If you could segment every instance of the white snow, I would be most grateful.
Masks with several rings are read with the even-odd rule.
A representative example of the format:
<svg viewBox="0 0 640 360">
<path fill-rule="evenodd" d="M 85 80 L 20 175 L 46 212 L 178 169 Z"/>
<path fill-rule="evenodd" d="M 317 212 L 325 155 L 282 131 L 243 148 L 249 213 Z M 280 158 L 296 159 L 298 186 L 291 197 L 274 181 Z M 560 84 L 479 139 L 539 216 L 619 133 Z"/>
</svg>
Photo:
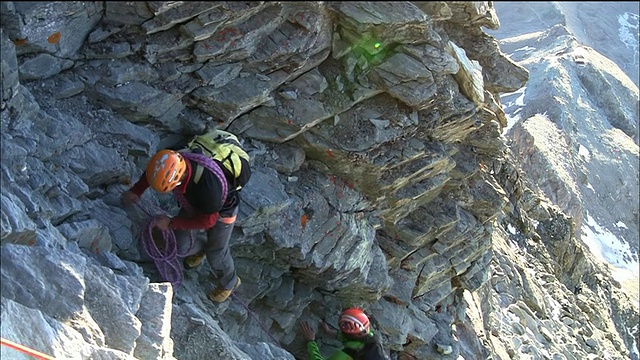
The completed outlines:
<svg viewBox="0 0 640 360">
<path fill-rule="evenodd" d="M 545 359 L 550 359 L 552 358 L 548 350 L 542 347 L 539 347 L 538 350 L 541 355 L 542 353 L 542 357 Z M 534 336 L 535 338 L 535 335 Z"/>
<path fill-rule="evenodd" d="M 515 92 L 516 93 L 521 93 L 521 95 L 515 100 L 515 104 L 518 106 L 524 106 L 524 102 L 525 94 L 526 87 L 524 87 Z"/>
<path fill-rule="evenodd" d="M 517 115 L 513 117 L 511 116 L 507 113 L 505 113 L 505 115 L 507 119 L 507 125 L 503 130 L 503 134 L 506 134 L 507 131 L 520 120 L 520 116 L 518 115 Z"/>
<path fill-rule="evenodd" d="M 592 254 L 598 259 L 615 267 L 614 271 L 612 275 L 619 281 L 623 281 L 637 275 L 639 271 L 639 263 L 631 257 L 632 253 L 629 246 L 626 241 L 622 241 L 612 233 L 603 228 L 587 213 L 586 220 L 586 224 L 583 223 L 582 230 L 582 240 L 589 248 Z M 626 255 L 627 259 L 622 258 Z"/>
<path fill-rule="evenodd" d="M 519 48 L 514 50 L 514 53 L 518 51 L 529 51 L 536 50 L 536 48 L 529 46 L 524 46 L 526 47 Z"/>
<path fill-rule="evenodd" d="M 633 49 L 634 53 L 634 57 L 633 61 L 636 65 L 638 61 L 637 55 L 639 34 L 638 31 L 639 18 L 638 14 L 635 14 L 626 12 L 618 16 L 618 21 L 620 25 L 619 32 L 619 36 L 620 40 L 624 43 L 627 48 Z"/>
<path fill-rule="evenodd" d="M 589 151 L 586 147 L 581 144 L 580 143 L 578 153 L 585 158 L 586 161 L 589 161 L 591 156 L 590 152 Z"/>
<path fill-rule="evenodd" d="M 587 147 L 579 143 L 579 147 L 578 152 L 579 156 L 583 157 L 585 161 L 589 162 L 591 159 L 591 154 Z M 586 187 L 594 192 L 595 192 L 595 190 L 591 184 L 587 182 Z"/>
<path fill-rule="evenodd" d="M 619 221 L 615 224 L 616 227 L 628 229 L 628 227 L 623 222 Z"/>
<path fill-rule="evenodd" d="M 526 87 L 523 87 L 514 92 L 510 93 L 502 94 L 501 99 L 503 103 L 502 107 L 505 112 L 505 115 L 507 119 L 507 126 L 503 130 L 503 134 L 506 134 L 507 131 L 521 119 L 521 118 L 518 114 L 524 105 L 524 102 Z M 515 100 L 511 101 L 506 101 L 506 99 L 519 94 L 519 95 Z M 514 106 L 518 107 L 515 109 L 510 109 Z"/>
<path fill-rule="evenodd" d="M 633 343 L 630 350 L 631 350 L 632 353 L 636 355 L 636 359 L 640 357 L 640 353 L 636 350 L 638 349 L 636 341 L 634 336 L 634 338 Z M 635 325 L 634 327 L 628 330 L 629 332 L 629 334 L 636 334 L 638 329 L 638 325 Z"/>
<path fill-rule="evenodd" d="M 507 226 L 510 233 L 514 235 L 518 232 L 517 231 L 515 227 L 511 224 L 508 224 Z"/>
</svg>

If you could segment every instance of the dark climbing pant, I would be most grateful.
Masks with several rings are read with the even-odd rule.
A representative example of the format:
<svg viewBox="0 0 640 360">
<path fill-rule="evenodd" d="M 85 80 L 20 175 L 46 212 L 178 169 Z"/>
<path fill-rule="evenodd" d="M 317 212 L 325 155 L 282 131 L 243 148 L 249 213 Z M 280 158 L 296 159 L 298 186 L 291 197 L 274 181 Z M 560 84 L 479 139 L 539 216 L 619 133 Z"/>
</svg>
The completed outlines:
<svg viewBox="0 0 640 360">
<path fill-rule="evenodd" d="M 225 289 L 232 289 L 236 284 L 236 273 L 233 259 L 230 253 L 229 243 L 236 219 L 238 211 L 238 205 L 230 209 L 226 209 L 220 212 L 220 216 L 214 226 L 206 231 L 206 241 L 197 235 L 197 230 L 175 230 L 176 239 L 178 250 L 178 254 L 185 256 L 195 254 L 203 250 L 206 255 L 208 263 L 213 273 L 219 281 L 219 285 Z M 186 254 L 189 249 L 192 235 L 194 238 L 194 247 Z"/>
</svg>

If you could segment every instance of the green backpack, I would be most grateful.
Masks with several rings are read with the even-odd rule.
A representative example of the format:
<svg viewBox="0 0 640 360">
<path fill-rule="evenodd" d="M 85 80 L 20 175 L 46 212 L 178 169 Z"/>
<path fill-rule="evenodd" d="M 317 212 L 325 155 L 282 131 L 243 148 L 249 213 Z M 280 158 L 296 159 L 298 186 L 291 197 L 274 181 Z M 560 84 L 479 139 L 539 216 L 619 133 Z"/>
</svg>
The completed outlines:
<svg viewBox="0 0 640 360">
<path fill-rule="evenodd" d="M 204 154 L 221 163 L 231 173 L 234 178 L 234 183 L 230 185 L 229 190 L 240 190 L 244 184 L 237 183 L 241 174 L 242 168 L 241 158 L 250 161 L 249 155 L 243 150 L 237 137 L 231 133 L 221 130 L 216 129 L 201 135 L 195 136 L 188 144 L 188 149 L 201 149 Z M 194 182 L 197 183 L 202 175 L 204 167 L 198 164 L 194 176 Z"/>
</svg>

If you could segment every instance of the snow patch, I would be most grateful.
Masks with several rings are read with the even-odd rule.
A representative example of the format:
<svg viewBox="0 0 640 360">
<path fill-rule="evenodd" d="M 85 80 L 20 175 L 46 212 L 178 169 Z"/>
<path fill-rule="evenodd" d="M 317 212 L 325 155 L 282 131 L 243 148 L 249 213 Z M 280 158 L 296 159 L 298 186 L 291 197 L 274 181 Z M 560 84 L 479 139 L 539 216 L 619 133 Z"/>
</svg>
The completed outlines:
<svg viewBox="0 0 640 360">
<path fill-rule="evenodd" d="M 515 100 L 515 104 L 518 106 L 524 106 L 524 100 L 526 87 L 522 87 L 524 88 L 520 89 L 514 93 L 521 93 L 521 95 Z"/>
<path fill-rule="evenodd" d="M 586 222 L 582 227 L 582 241 L 587 245 L 594 256 L 600 260 L 615 267 L 613 275 L 619 281 L 623 281 L 631 276 L 637 276 L 639 269 L 639 265 L 637 261 L 633 259 L 631 250 L 628 244 L 624 239 L 620 239 L 610 232 L 598 225 L 596 221 L 587 213 Z"/>
<path fill-rule="evenodd" d="M 637 357 L 635 358 L 640 358 L 640 354 L 637 349 L 638 349 L 637 342 L 636 344 L 636 339 L 633 335 L 634 334 L 636 334 L 638 330 L 638 325 L 635 325 L 634 327 L 628 330 L 629 331 L 629 335 L 632 335 L 633 342 L 630 351 Z"/>
<path fill-rule="evenodd" d="M 511 224 L 508 224 L 507 227 L 509 231 L 512 235 L 515 235 L 517 232 L 516 228 Z"/>
<path fill-rule="evenodd" d="M 594 192 L 595 192 L 595 190 L 590 183 L 587 183 L 586 187 L 590 189 Z"/>
<path fill-rule="evenodd" d="M 543 358 L 547 359 L 551 359 L 552 357 L 547 349 L 540 347 L 538 350 L 540 354 L 541 354 Z"/>
<path fill-rule="evenodd" d="M 639 25 L 639 15 L 627 12 L 618 16 L 618 22 L 620 26 L 618 31 L 620 40 L 624 43 L 626 47 L 632 49 L 634 53 L 634 64 L 638 64 L 638 47 L 639 31 L 638 33 Z"/>
<path fill-rule="evenodd" d="M 619 221 L 615 224 L 616 227 L 628 229 L 628 227 L 623 222 Z"/>
<path fill-rule="evenodd" d="M 511 116 L 507 113 L 505 113 L 505 115 L 507 119 L 507 125 L 503 130 L 503 135 L 521 119 L 520 115 L 512 116 Z"/>
<path fill-rule="evenodd" d="M 523 87 L 514 92 L 501 95 L 502 107 L 503 110 L 507 119 L 507 126 L 503 130 L 503 135 L 514 125 L 522 118 L 518 114 L 524 106 L 524 102 L 526 87 Z M 519 95 L 515 100 L 511 101 L 506 100 L 512 98 L 516 95 Z M 514 110 L 513 107 L 517 107 Z"/>
<path fill-rule="evenodd" d="M 579 155 L 584 157 L 587 162 L 588 160 L 589 162 L 591 155 L 589 151 L 586 147 L 581 144 L 579 145 L 579 149 L 578 151 Z"/>
<path fill-rule="evenodd" d="M 536 48 L 529 46 L 524 46 L 526 47 L 519 48 L 514 50 L 514 53 L 518 51 L 529 51 L 536 50 Z"/>
</svg>

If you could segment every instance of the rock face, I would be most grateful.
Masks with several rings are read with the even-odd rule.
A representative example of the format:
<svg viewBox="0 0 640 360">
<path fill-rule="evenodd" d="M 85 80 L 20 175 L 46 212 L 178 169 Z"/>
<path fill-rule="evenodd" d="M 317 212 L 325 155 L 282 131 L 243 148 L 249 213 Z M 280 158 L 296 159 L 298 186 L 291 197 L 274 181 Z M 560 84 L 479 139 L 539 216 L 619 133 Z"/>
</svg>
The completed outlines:
<svg viewBox="0 0 640 360">
<path fill-rule="evenodd" d="M 576 190 L 564 182 L 536 188 L 526 183 L 501 133 L 508 124 L 499 95 L 520 90 L 529 82 L 529 70 L 505 56 L 496 40 L 482 29 L 497 29 L 500 23 L 490 2 L 1 2 L 2 102 L 0 117 L 2 144 L 2 337 L 58 358 L 81 359 L 292 359 L 305 357 L 305 343 L 298 329 L 300 319 L 335 324 L 341 308 L 360 305 L 372 316 L 373 324 L 391 358 L 448 359 L 547 357 L 552 353 L 568 359 L 604 356 L 637 359 L 637 311 L 576 241 Z M 124 208 L 118 198 L 140 175 L 149 157 L 160 148 L 182 144 L 192 136 L 216 127 L 237 133 L 251 157 L 253 176 L 244 189 L 231 249 L 243 284 L 230 301 L 214 306 L 203 294 L 211 279 L 205 265 L 184 273 L 180 287 L 169 284 L 139 246 L 140 232 L 160 206 L 173 214 L 178 208 L 172 200 L 147 191 L 140 207 Z M 571 287 L 576 269 L 593 274 L 581 280 L 589 287 L 576 299 Z M 619 117 L 622 131 L 634 130 L 625 108 Z M 514 250 L 507 239 L 514 223 L 521 233 Z M 340 345 L 319 336 L 323 353 L 329 353 Z M 581 79 L 586 85 L 600 74 L 596 66 Z M 559 196 L 554 206 L 542 195 L 550 189 Z M 14 350 L 2 347 L 2 356 L 15 357 Z"/>
</svg>

